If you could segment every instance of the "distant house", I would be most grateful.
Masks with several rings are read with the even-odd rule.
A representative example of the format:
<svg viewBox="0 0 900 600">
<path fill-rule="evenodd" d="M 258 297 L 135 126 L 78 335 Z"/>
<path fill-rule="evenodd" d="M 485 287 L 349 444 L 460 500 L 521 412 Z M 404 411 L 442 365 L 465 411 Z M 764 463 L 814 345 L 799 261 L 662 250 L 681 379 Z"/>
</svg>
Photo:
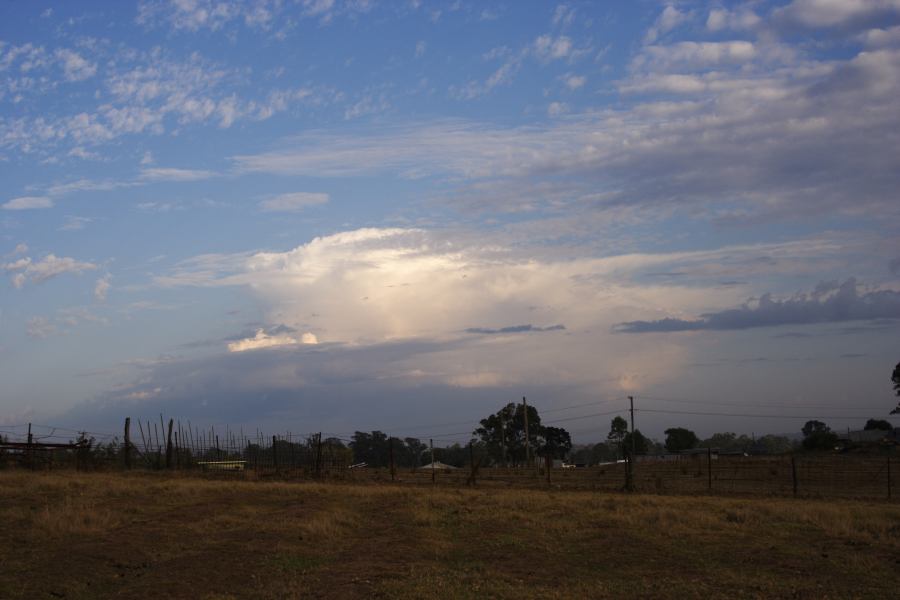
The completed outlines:
<svg viewBox="0 0 900 600">
<path fill-rule="evenodd" d="M 448 465 L 439 461 L 435 461 L 435 462 L 420 466 L 417 470 L 431 470 L 432 468 L 436 470 L 457 470 L 460 468 Z"/>
<path fill-rule="evenodd" d="M 835 432 L 838 437 L 838 442 L 843 450 L 872 448 L 883 446 L 896 446 L 900 445 L 900 428 L 895 428 L 891 430 L 877 430 L 873 429 L 865 430 L 849 430 L 845 432 Z"/>
</svg>

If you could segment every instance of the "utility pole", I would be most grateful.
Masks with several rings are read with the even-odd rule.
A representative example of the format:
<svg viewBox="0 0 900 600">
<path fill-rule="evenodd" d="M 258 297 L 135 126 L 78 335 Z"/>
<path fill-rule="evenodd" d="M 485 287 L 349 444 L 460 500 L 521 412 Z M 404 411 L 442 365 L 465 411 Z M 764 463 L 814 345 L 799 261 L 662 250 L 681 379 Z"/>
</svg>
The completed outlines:
<svg viewBox="0 0 900 600">
<path fill-rule="evenodd" d="M 529 441 L 530 435 L 528 415 L 528 407 L 526 397 L 523 396 L 523 409 L 524 417 L 525 439 L 525 461 L 527 466 L 531 468 L 532 464 L 530 458 L 530 454 Z"/>
<path fill-rule="evenodd" d="M 505 420 L 501 415 L 501 441 L 502 457 L 503 467 L 506 468 L 508 467 L 506 448 L 505 432 L 506 424 Z"/>
<path fill-rule="evenodd" d="M 434 454 L 433 439 L 429 439 L 429 443 L 431 459 L 431 474 L 432 484 L 436 483 L 435 482 L 435 478 L 436 474 L 435 469 L 435 461 Z"/>
<path fill-rule="evenodd" d="M 626 465 L 627 471 L 627 486 L 630 492 L 634 490 L 634 467 L 636 444 L 635 439 L 634 416 L 634 400 L 633 396 L 628 396 L 630 403 L 631 441 L 631 453 Z"/>
</svg>

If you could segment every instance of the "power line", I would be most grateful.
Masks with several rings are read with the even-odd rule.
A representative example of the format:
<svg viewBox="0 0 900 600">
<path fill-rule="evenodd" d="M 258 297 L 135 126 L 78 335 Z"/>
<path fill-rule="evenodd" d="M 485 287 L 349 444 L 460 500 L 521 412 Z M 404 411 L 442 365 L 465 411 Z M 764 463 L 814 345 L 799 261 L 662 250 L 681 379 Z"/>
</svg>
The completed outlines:
<svg viewBox="0 0 900 600">
<path fill-rule="evenodd" d="M 769 408 L 808 409 L 841 410 L 857 410 L 861 409 L 872 410 L 883 410 L 884 406 L 857 406 L 844 408 L 840 407 L 820 405 L 775 404 L 762 404 L 752 403 L 753 407 Z M 734 407 L 735 403 L 685 399 L 681 398 L 665 398 L 653 396 L 640 395 L 635 398 L 650 400 L 677 403 L 695 404 Z"/>
<path fill-rule="evenodd" d="M 668 414 L 681 414 L 697 416 L 718 416 L 748 418 L 767 418 L 790 419 L 809 419 L 811 415 L 790 415 L 758 414 L 732 413 L 707 412 L 693 411 L 679 411 L 655 409 L 634 409 L 640 412 Z M 870 418 L 865 416 L 850 416 L 846 415 L 840 416 L 813 415 L 820 419 L 845 420 L 852 420 L 865 419 Z"/>
</svg>

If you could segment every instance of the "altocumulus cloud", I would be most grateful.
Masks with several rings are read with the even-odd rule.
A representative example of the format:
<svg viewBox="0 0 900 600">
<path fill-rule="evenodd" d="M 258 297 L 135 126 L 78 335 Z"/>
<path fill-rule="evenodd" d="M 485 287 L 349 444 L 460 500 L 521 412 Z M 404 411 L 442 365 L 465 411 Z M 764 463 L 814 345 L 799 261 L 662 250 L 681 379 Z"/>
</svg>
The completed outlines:
<svg viewBox="0 0 900 600">
<path fill-rule="evenodd" d="M 840 284 L 833 282 L 820 283 L 810 294 L 802 293 L 783 300 L 772 299 L 771 294 L 763 294 L 755 305 L 746 304 L 739 308 L 704 314 L 699 319 L 691 320 L 668 318 L 652 321 L 631 321 L 618 324 L 613 330 L 628 333 L 665 332 L 711 330 L 734 330 L 783 325 L 795 325 L 881 319 L 900 319 L 900 292 L 891 290 L 879 290 L 859 293 L 856 280 L 851 278 Z"/>
</svg>

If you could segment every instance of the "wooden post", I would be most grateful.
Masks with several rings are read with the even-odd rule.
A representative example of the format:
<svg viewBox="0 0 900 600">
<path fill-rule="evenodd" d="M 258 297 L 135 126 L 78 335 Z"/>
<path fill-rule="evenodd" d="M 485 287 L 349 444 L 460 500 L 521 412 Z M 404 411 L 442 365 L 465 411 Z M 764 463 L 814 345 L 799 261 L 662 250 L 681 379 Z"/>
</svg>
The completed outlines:
<svg viewBox="0 0 900 600">
<path fill-rule="evenodd" d="M 796 497 L 798 489 L 798 481 L 796 465 L 795 456 L 791 453 L 791 463 L 792 479 L 793 495 Z"/>
<path fill-rule="evenodd" d="M 470 478 L 473 488 L 476 484 L 476 475 L 474 455 L 474 448 L 471 439 L 469 443 L 470 457 L 470 467 L 471 471 Z"/>
<path fill-rule="evenodd" d="M 168 426 L 167 438 L 166 445 L 166 468 L 171 469 L 173 465 L 173 442 L 172 438 L 174 421 L 171 417 Z"/>
<path fill-rule="evenodd" d="M 530 435 L 528 413 L 528 407 L 526 397 L 523 396 L 523 410 L 525 434 L 525 462 L 527 467 L 533 466 L 531 461 L 529 441 Z"/>
<path fill-rule="evenodd" d="M 221 460 L 221 452 L 219 442 L 219 436 L 215 434 L 215 440 L 216 460 Z"/>
<path fill-rule="evenodd" d="M 130 417 L 126 417 L 125 421 L 124 430 L 124 456 L 125 468 L 130 470 L 132 466 L 131 461 L 131 452 L 130 429 Z"/>
<path fill-rule="evenodd" d="M 29 468 L 33 470 L 34 468 L 34 456 L 33 445 L 32 424 L 28 422 L 28 426 L 27 441 L 28 449 L 26 454 Z"/>
<path fill-rule="evenodd" d="M 321 477 L 322 451 L 322 435 L 320 431 L 316 437 L 316 462 L 315 466 L 317 479 Z"/>
<path fill-rule="evenodd" d="M 711 448 L 707 448 L 707 459 L 708 481 L 708 490 L 712 492 L 712 471 L 711 452 Z"/>
<path fill-rule="evenodd" d="M 891 467 L 891 460 L 889 455 L 887 458 L 887 496 L 888 500 L 892 500 L 892 490 Z"/>
<path fill-rule="evenodd" d="M 395 473 L 394 452 L 394 448 L 393 437 L 389 437 L 389 451 L 390 471 L 391 481 L 394 482 L 395 480 Z"/>
<path fill-rule="evenodd" d="M 430 439 L 429 442 L 431 458 L 431 476 L 432 482 L 434 485 L 436 476 L 435 465 L 434 452 L 433 443 L 433 439 Z"/>
<path fill-rule="evenodd" d="M 551 474 L 550 472 L 552 464 L 552 458 L 550 453 L 548 452 L 545 457 L 546 473 L 546 477 L 548 488 L 551 484 Z"/>
<path fill-rule="evenodd" d="M 276 444 L 277 437 L 274 434 L 272 437 L 272 448 L 273 464 L 276 471 L 278 470 L 278 462 Z"/>
</svg>

